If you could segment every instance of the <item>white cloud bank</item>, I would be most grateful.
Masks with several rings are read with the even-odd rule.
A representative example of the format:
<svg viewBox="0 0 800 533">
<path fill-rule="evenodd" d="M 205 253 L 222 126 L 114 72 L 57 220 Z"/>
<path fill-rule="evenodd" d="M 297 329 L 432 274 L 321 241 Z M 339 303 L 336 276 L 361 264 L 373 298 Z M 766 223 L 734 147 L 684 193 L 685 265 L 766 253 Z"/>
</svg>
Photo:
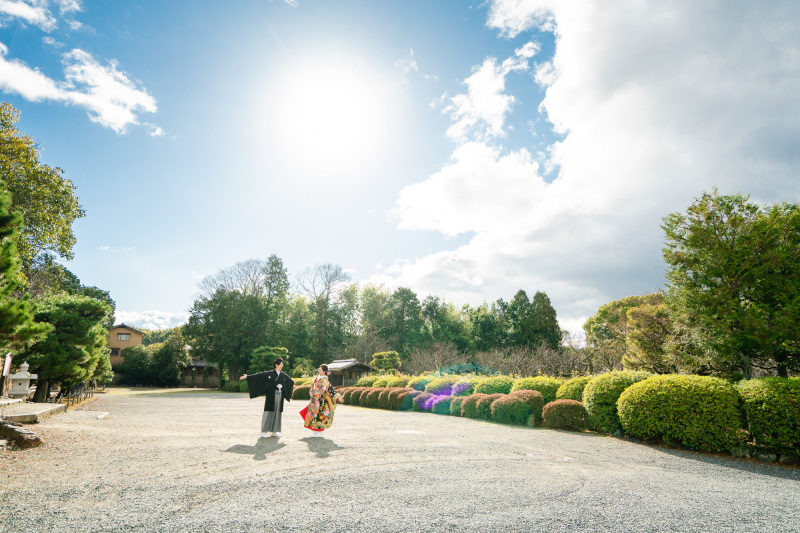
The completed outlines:
<svg viewBox="0 0 800 533">
<path fill-rule="evenodd" d="M 155 330 L 176 327 L 187 322 L 189 315 L 188 313 L 173 313 L 162 311 L 146 311 L 142 312 L 126 311 L 117 310 L 115 313 L 115 324 L 123 323 L 127 325 L 139 328 Z"/>
<path fill-rule="evenodd" d="M 800 201 L 800 3 L 789 1 L 758 4 L 744 1 L 622 1 L 494 0 L 490 5 L 487 25 L 509 38 L 523 38 L 533 28 L 556 32 L 556 50 L 552 59 L 527 66 L 537 49 L 523 47 L 504 61 L 489 57 L 464 81 L 468 91 L 447 101 L 445 109 L 453 121 L 447 134 L 458 143 L 451 159 L 440 171 L 401 191 L 393 212 L 401 229 L 436 230 L 448 235 L 475 232 L 468 245 L 415 260 L 398 262 L 379 280 L 464 302 L 509 298 L 519 289 L 546 291 L 555 304 L 562 327 L 575 331 L 603 302 L 660 288 L 663 278 L 661 218 L 670 212 L 685 210 L 696 196 L 718 185 L 722 193 L 749 192 L 757 202 Z M 514 111 L 515 96 L 505 94 L 505 76 L 519 70 L 532 70 L 533 79 L 547 89 L 540 110 L 564 139 L 550 147 L 550 162 L 559 169 L 555 181 L 547 182 L 527 151 L 505 151 L 494 144 L 504 136 L 505 117 Z"/>
</svg>

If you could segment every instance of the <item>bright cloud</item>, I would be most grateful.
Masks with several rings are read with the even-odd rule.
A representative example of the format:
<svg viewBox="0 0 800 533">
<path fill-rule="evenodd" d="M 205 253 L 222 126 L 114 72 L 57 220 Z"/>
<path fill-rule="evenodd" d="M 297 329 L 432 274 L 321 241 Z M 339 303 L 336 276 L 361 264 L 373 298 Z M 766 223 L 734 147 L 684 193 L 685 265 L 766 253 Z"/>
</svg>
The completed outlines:
<svg viewBox="0 0 800 533">
<path fill-rule="evenodd" d="M 43 31 L 52 31 L 57 25 L 56 20 L 47 8 L 48 0 L 31 0 L 27 1 L 17 0 L 0 0 L 0 20 L 5 19 L 19 19 L 26 23 L 40 27 Z"/>
<path fill-rule="evenodd" d="M 145 329 L 164 329 L 179 326 L 187 322 L 189 317 L 188 313 L 175 313 L 153 310 L 141 312 L 127 311 L 116 310 L 115 315 L 115 324 L 124 323 L 127 325 Z"/>
<path fill-rule="evenodd" d="M 549 147 L 550 164 L 560 169 L 553 183 L 545 183 L 527 151 L 506 151 L 492 144 L 502 137 L 506 116 L 514 111 L 515 95 L 506 94 L 505 79 L 511 72 L 528 69 L 527 59 L 536 53 L 524 47 L 505 60 L 486 58 L 464 82 L 467 92 L 450 98 L 446 109 L 453 121 L 447 135 L 458 142 L 450 162 L 427 179 L 402 190 L 393 209 L 400 228 L 434 230 L 450 235 L 474 231 L 471 241 L 457 249 L 393 265 L 385 271 L 384 281 L 471 302 L 500 297 L 510 298 L 519 288 L 547 291 L 557 308 L 562 325 L 576 328 L 602 304 L 616 298 L 658 289 L 663 282 L 661 217 L 684 209 L 701 193 L 718 185 L 722 193 L 749 192 L 757 202 L 800 201 L 800 99 L 800 4 L 787 1 L 758 6 L 749 2 L 603 2 L 596 0 L 578 4 L 553 0 L 493 0 L 487 24 L 509 38 L 522 38 L 532 29 L 556 32 L 555 56 L 536 65 L 533 80 L 547 90 L 539 109 L 563 139 Z"/>
<path fill-rule="evenodd" d="M 60 101 L 85 108 L 89 111 L 89 119 L 122 134 L 130 124 L 139 124 L 138 114 L 142 112 L 155 112 L 157 108 L 155 99 L 129 79 L 128 75 L 117 68 L 117 64 L 113 61 L 106 65 L 100 64 L 89 53 L 79 49 L 75 49 L 63 55 L 65 81 L 57 82 L 36 69 L 32 68 L 21 61 L 7 58 L 8 48 L 0 42 L 0 87 L 3 91 L 15 93 L 30 101 L 40 101 L 45 100 Z"/>
</svg>

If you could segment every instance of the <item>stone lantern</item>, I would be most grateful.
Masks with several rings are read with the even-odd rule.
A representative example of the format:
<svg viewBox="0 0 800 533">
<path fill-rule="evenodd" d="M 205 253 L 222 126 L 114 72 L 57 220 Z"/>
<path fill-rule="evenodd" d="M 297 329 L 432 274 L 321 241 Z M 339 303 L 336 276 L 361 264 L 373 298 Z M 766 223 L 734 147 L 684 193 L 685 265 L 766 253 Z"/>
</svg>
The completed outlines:
<svg viewBox="0 0 800 533">
<path fill-rule="evenodd" d="M 24 398 L 31 394 L 30 387 L 30 381 L 33 379 L 37 379 L 38 375 L 36 374 L 30 374 L 28 371 L 29 365 L 26 363 L 21 363 L 19 372 L 18 372 L 9 376 L 11 383 L 11 387 L 8 395 L 12 398 Z"/>
</svg>

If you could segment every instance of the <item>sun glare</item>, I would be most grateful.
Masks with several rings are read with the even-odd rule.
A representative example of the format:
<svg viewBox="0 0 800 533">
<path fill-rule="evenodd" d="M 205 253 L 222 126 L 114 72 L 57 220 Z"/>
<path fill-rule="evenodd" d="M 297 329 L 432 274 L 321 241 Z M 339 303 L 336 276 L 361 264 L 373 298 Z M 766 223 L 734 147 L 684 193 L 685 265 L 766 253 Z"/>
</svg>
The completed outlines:
<svg viewBox="0 0 800 533">
<path fill-rule="evenodd" d="M 390 92 L 387 82 L 382 82 L 379 76 L 360 65 L 339 60 L 318 60 L 296 64 L 273 83 L 276 88 L 269 103 L 272 111 L 268 120 L 272 139 L 279 149 L 280 157 L 286 158 L 292 169 L 330 175 L 353 174 L 369 166 L 385 149 L 383 145 L 389 141 L 389 131 L 393 128 Z"/>
</svg>

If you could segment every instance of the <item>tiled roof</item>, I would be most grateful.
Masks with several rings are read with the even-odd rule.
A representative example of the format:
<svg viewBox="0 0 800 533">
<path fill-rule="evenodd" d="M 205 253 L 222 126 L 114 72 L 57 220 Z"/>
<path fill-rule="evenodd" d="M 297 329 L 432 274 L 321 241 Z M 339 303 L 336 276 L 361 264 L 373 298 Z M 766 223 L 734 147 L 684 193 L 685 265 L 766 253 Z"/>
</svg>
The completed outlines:
<svg viewBox="0 0 800 533">
<path fill-rule="evenodd" d="M 350 369 L 348 368 L 358 367 L 364 370 L 371 370 L 371 367 L 358 362 L 356 359 L 347 359 L 343 360 L 336 360 L 331 363 L 327 365 L 330 371 L 339 370 Z"/>
</svg>

